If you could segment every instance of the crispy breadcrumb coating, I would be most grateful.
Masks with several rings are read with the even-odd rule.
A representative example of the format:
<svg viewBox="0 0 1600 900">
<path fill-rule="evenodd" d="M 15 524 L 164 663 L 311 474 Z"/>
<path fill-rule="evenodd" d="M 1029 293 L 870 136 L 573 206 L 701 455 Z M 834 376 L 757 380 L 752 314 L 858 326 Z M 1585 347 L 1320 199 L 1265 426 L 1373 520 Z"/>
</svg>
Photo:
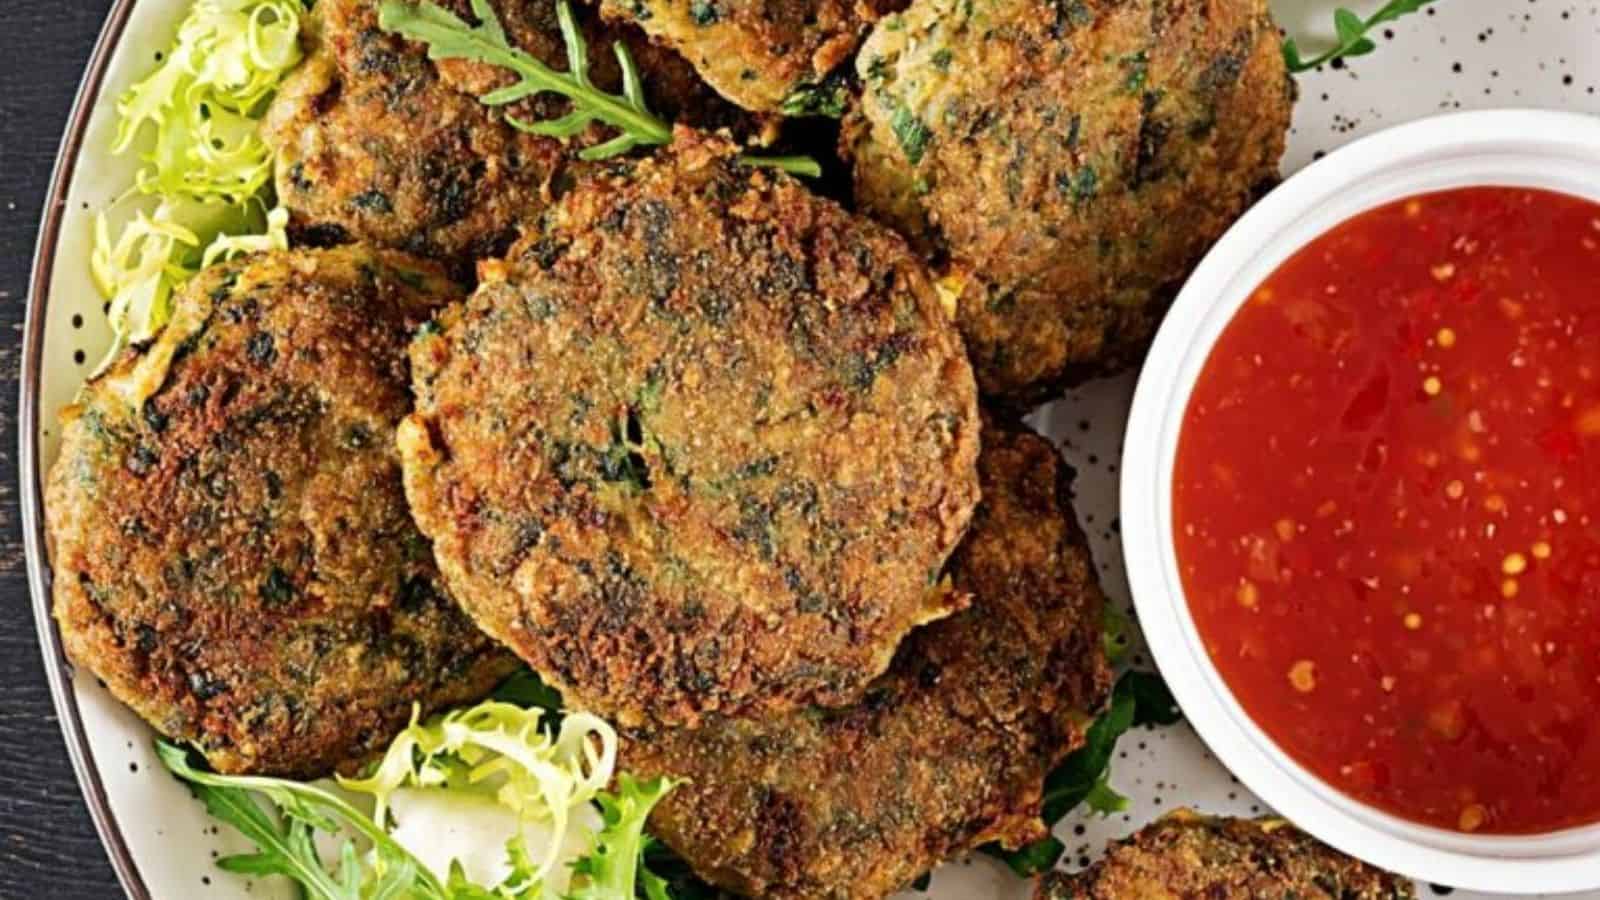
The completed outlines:
<svg viewBox="0 0 1600 900">
<path fill-rule="evenodd" d="M 64 412 L 61 452 L 48 477 L 46 505 L 53 564 L 55 613 L 67 652 L 164 735 L 196 744 L 216 770 L 310 777 L 361 762 L 403 728 L 416 702 L 427 711 L 476 700 L 516 663 L 478 631 L 447 595 L 426 541 L 412 523 L 405 502 L 393 426 L 411 407 L 405 349 L 411 329 L 457 293 L 433 266 L 398 254 L 354 246 L 335 250 L 267 254 L 208 268 L 179 291 L 170 325 L 147 351 L 127 354 Z"/>
<path fill-rule="evenodd" d="M 573 706 L 612 716 L 621 723 L 690 722 L 712 711 L 755 714 L 812 703 L 849 703 L 883 670 L 907 630 L 960 608 L 962 596 L 937 588 L 937 573 L 965 530 L 978 496 L 976 389 L 958 337 L 921 266 L 898 236 L 816 197 L 789 176 L 737 164 L 730 145 L 680 130 L 672 149 L 645 161 L 620 163 L 573 189 L 500 264 L 484 267 L 485 280 L 471 300 L 448 311 L 412 348 L 418 412 L 400 429 L 409 498 L 457 596 L 483 628 L 518 651 Z"/>
</svg>

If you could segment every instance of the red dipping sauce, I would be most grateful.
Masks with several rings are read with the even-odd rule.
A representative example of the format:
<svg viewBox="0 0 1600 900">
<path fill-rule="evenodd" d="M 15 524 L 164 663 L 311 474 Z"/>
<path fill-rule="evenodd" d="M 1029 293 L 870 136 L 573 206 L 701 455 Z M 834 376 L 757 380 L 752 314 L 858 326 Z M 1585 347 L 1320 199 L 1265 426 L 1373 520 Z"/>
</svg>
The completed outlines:
<svg viewBox="0 0 1600 900">
<path fill-rule="evenodd" d="M 1291 757 L 1346 794 L 1407 819 L 1471 833 L 1535 833 L 1600 821 L 1600 206 L 1571 196 L 1520 188 L 1471 188 L 1410 198 L 1361 214 L 1307 245 L 1261 285 L 1224 331 L 1197 382 L 1180 435 L 1174 489 L 1176 549 L 1190 608 L 1212 659 L 1246 712 Z"/>
</svg>

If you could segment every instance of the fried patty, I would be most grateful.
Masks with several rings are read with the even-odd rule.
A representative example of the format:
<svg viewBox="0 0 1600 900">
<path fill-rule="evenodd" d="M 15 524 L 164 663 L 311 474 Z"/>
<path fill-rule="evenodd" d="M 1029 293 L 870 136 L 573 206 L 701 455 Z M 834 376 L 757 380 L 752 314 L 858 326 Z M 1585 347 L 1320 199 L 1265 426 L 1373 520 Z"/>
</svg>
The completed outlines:
<svg viewBox="0 0 1600 900">
<path fill-rule="evenodd" d="M 1278 171 L 1294 95 L 1265 0 L 917 0 L 907 12 L 881 21 L 856 59 L 865 94 L 847 122 L 841 149 L 854 160 L 857 203 L 907 234 L 949 274 L 948 287 L 960 293 L 958 319 L 985 396 L 1019 407 L 1048 398 L 1064 384 L 1138 363 L 1170 299 L 1197 261 Z"/>
<path fill-rule="evenodd" d="M 334 244 L 357 239 L 443 261 L 457 277 L 470 278 L 476 259 L 501 253 L 512 243 L 519 218 L 538 209 L 584 168 L 574 151 L 610 136 L 597 125 L 570 144 L 517 131 L 505 121 L 507 112 L 527 122 L 553 118 L 570 111 L 565 99 L 543 93 L 500 111 L 481 104 L 476 96 L 511 82 L 509 74 L 486 65 L 459 60 L 431 62 L 424 48 L 380 29 L 377 0 L 319 0 L 308 20 L 309 56 L 281 87 L 263 132 L 277 154 L 277 196 L 290 212 L 295 235 L 314 244 Z M 581 20 L 590 47 L 591 75 L 598 87 L 614 92 L 621 78 L 610 44 L 619 39 L 633 50 L 654 112 L 711 128 L 729 126 L 747 133 L 754 125 L 704 86 L 681 56 L 653 45 L 637 30 L 605 27 L 591 17 Z M 553 0 L 497 0 L 494 5 L 513 43 L 555 68 L 567 68 Z M 465 16 L 466 0 L 444 4 Z"/>
<path fill-rule="evenodd" d="M 812 195 L 787 175 L 737 165 L 731 146 L 680 130 L 673 149 L 647 161 L 622 163 L 578 186 L 542 218 L 502 264 L 484 266 L 484 282 L 467 303 L 453 307 L 411 348 L 418 410 L 399 430 L 408 497 L 457 597 L 484 629 L 512 647 L 572 705 L 627 723 L 692 721 L 707 712 L 761 713 L 805 704 L 850 702 L 883 670 L 907 630 L 957 610 L 963 599 L 936 586 L 937 573 L 963 533 L 977 499 L 978 421 L 971 368 L 920 262 L 893 233 Z"/>
<path fill-rule="evenodd" d="M 405 504 L 393 426 L 411 408 L 405 347 L 412 328 L 455 292 L 433 267 L 395 253 L 353 247 L 257 256 L 211 267 L 178 293 L 171 323 L 148 351 L 127 354 L 63 413 L 61 453 L 48 478 L 46 505 L 54 578 L 54 609 L 68 653 L 164 735 L 195 744 L 218 771 L 316 777 L 382 749 L 407 720 L 414 702 L 429 710 L 477 699 L 515 665 L 454 606 Z"/>
<path fill-rule="evenodd" d="M 604 15 L 613 20 L 632 23 L 685 56 L 708 83 L 725 97 L 750 111 L 802 114 L 828 112 L 841 88 L 828 77 L 851 58 L 867 29 L 882 13 L 902 7 L 904 0 L 600 0 Z"/>
<path fill-rule="evenodd" d="M 1085 722 L 1103 704 L 1111 680 L 1100 639 L 1102 594 L 1068 500 L 1071 475 L 1049 443 L 1034 435 L 992 428 L 985 430 L 979 465 L 983 497 L 971 529 L 947 568 L 956 589 L 974 596 L 969 610 L 911 633 L 890 668 L 855 705 L 840 709 L 811 709 L 759 720 L 715 720 L 700 728 L 625 732 L 621 759 L 630 772 L 684 778 L 652 817 L 652 829 L 707 880 L 750 896 L 781 898 L 874 898 L 887 896 L 957 853 L 995 840 L 1012 848 L 1045 835 L 1040 816 L 1042 781 L 1049 770 L 1083 742 Z"/>
<path fill-rule="evenodd" d="M 1252 820 L 1204 817 L 1187 810 L 1178 810 L 1109 848 L 1106 858 L 1078 874 L 1052 873 L 1042 878 L 1035 900 L 1208 900 L 1212 898 L 1296 898 L 1300 900 L 1410 900 L 1416 895 L 1410 882 L 1372 867 L 1328 847 L 1281 820 Z"/>
</svg>

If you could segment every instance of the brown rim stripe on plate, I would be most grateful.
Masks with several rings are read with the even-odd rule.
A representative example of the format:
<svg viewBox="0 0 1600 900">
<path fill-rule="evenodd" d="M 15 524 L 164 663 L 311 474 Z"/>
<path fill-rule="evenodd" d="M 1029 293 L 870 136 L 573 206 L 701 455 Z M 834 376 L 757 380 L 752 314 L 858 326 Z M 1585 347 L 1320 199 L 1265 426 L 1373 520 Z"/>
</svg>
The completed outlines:
<svg viewBox="0 0 1600 900">
<path fill-rule="evenodd" d="M 94 824 L 122 886 L 132 900 L 152 900 L 111 808 L 84 727 L 72 684 L 72 670 L 65 658 L 50 605 L 50 568 L 46 557 L 38 439 L 41 371 L 47 304 L 68 190 L 75 173 L 88 123 L 98 102 L 110 60 L 123 35 L 135 0 L 115 0 L 89 59 L 59 149 L 44 207 L 31 273 L 23 339 L 19 411 L 19 478 L 27 573 L 38 634 L 49 685 L 72 765 Z"/>
</svg>

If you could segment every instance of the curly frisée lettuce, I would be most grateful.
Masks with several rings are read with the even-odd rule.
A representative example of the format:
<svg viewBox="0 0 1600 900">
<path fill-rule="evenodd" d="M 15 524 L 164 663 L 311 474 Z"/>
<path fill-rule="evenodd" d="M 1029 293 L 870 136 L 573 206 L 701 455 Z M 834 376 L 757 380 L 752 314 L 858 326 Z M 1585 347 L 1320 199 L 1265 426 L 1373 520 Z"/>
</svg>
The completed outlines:
<svg viewBox="0 0 1600 900">
<path fill-rule="evenodd" d="M 115 228 L 107 211 L 97 215 L 90 264 L 93 282 L 106 301 L 114 342 L 95 373 L 99 374 L 128 344 L 149 341 L 166 325 L 172 292 L 202 267 L 237 253 L 287 247 L 287 212 L 277 209 L 265 213 L 273 172 L 273 153 L 258 133 L 258 122 L 282 78 L 302 60 L 299 36 L 304 0 L 196 0 L 154 72 L 127 90 L 116 103 L 117 129 L 110 149 L 119 155 L 139 148 L 141 161 L 132 190 L 113 206 L 140 195 L 156 198 L 154 211 L 136 210 Z"/>
<path fill-rule="evenodd" d="M 257 852 L 218 860 L 221 868 L 243 874 L 287 876 L 314 900 L 367 900 L 378 897 L 463 900 L 628 900 L 641 893 L 652 900 L 667 898 L 664 882 L 644 869 L 646 817 L 673 785 L 664 779 L 642 781 L 615 773 L 617 735 L 607 723 L 589 714 L 569 713 L 554 727 L 544 711 L 491 700 L 423 722 L 413 721 L 364 779 L 339 779 L 342 792 L 284 779 L 217 775 L 196 769 L 183 749 L 158 741 L 160 757 L 172 772 L 189 783 L 212 815 L 234 826 L 257 845 Z M 504 836 L 496 864 L 487 867 L 469 856 L 497 826 Z M 370 796 L 374 810 L 369 816 L 346 796 Z M 451 841 L 452 829 L 464 830 L 467 840 Z"/>
<path fill-rule="evenodd" d="M 156 137 L 136 178 L 141 193 L 239 205 L 255 197 L 272 177 L 272 152 L 257 133 L 256 122 L 280 81 L 303 58 L 298 38 L 303 0 L 196 0 L 156 71 L 124 93 L 117 104 L 118 128 L 111 150 L 118 154 L 128 151 L 149 124 Z"/>
<path fill-rule="evenodd" d="M 216 234 L 204 248 L 198 231 L 177 222 L 173 204 L 163 202 L 151 213 L 136 211 L 133 218 L 122 226 L 114 240 L 107 213 L 97 215 L 89 268 L 93 283 L 107 302 L 107 317 L 113 333 L 113 342 L 94 373 L 104 370 L 129 344 L 140 344 L 155 338 L 170 316 L 172 295 L 175 289 L 207 265 L 245 253 L 288 248 L 288 211 L 277 207 L 266 214 L 262 232 L 236 234 L 201 228 Z"/>
</svg>

